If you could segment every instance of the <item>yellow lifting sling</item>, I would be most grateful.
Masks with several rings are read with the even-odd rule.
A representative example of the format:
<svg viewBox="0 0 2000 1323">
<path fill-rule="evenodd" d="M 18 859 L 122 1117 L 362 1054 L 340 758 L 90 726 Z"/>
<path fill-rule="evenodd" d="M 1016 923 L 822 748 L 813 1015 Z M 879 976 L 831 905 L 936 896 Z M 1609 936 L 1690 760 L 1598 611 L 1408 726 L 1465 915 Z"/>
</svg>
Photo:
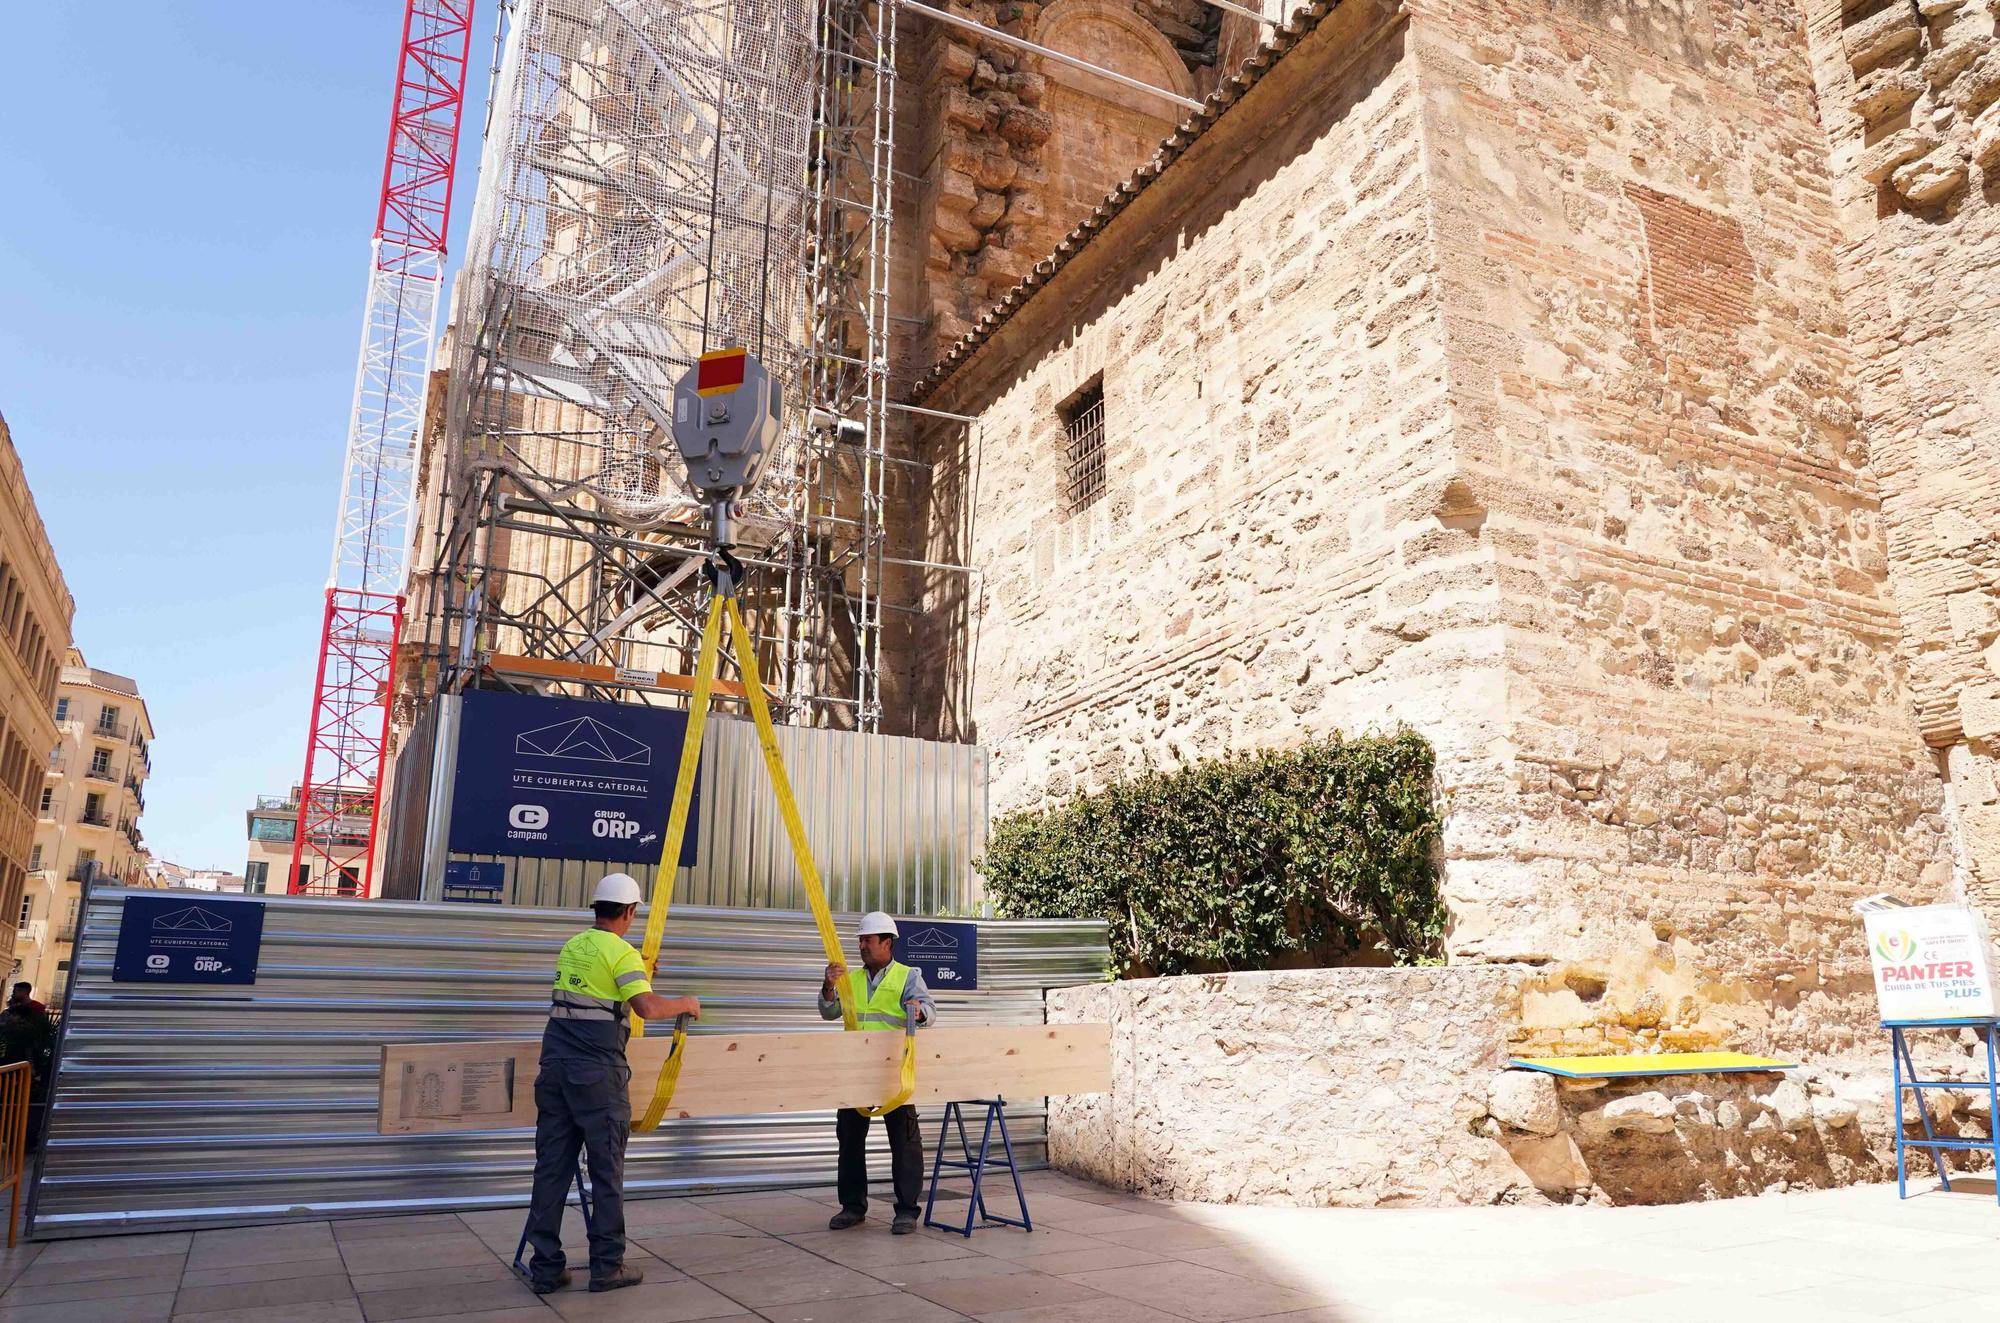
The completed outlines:
<svg viewBox="0 0 2000 1323">
<path fill-rule="evenodd" d="M 829 964 L 844 962 L 824 891 L 777 742 L 751 639 L 734 594 L 740 571 L 725 551 L 701 637 L 695 681 L 677 779 L 653 889 L 641 953 L 645 969 L 652 972 L 661 946 L 689 813 L 707 713 L 719 665 L 721 626 L 726 615 L 765 764 Z M 673 1044 L 661 1067 L 650 1104 L 632 1124 L 634 1132 L 655 1129 L 667 1111 L 677 1082 L 686 1038 L 685 1016 L 676 1020 Z M 914 1092 L 916 1055 L 914 1032 L 906 1035 L 898 1092 L 880 1107 L 866 1112 L 879 1117 L 907 1102 Z M 857 1028 L 856 1012 L 847 979 L 836 982 L 845 1029 Z M 633 1015 L 633 1034 L 644 1035 L 644 1021 Z"/>
</svg>

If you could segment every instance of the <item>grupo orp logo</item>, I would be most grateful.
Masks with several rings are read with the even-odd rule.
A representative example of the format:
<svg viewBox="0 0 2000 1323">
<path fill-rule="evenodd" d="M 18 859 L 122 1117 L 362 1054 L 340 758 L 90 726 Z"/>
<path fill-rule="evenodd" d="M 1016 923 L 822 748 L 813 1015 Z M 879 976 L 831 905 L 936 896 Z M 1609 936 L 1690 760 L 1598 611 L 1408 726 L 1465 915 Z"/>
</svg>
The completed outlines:
<svg viewBox="0 0 2000 1323">
<path fill-rule="evenodd" d="M 1875 944 L 1877 952 L 1885 961 L 1895 964 L 1907 962 L 1915 954 L 1917 943 L 1905 930 L 1890 930 L 1878 933 Z"/>
</svg>

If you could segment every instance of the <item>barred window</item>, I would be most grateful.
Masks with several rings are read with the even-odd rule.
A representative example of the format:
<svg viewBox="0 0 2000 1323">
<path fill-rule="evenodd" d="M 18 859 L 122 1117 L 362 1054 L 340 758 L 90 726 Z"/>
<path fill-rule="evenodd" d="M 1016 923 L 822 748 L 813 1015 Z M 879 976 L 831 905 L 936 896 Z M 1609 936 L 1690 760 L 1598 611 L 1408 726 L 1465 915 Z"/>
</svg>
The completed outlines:
<svg viewBox="0 0 2000 1323">
<path fill-rule="evenodd" d="M 1105 485 L 1105 409 L 1102 381 L 1100 376 L 1087 385 L 1060 408 L 1065 434 L 1065 506 L 1069 513 L 1078 513 L 1090 507 L 1102 496 Z"/>
</svg>

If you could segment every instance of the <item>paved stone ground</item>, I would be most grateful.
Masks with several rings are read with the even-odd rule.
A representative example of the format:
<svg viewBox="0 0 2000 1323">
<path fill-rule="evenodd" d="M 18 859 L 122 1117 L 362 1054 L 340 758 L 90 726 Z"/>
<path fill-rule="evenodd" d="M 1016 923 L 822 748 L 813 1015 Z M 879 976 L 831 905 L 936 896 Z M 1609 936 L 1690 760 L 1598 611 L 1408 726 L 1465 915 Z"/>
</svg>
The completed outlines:
<svg viewBox="0 0 2000 1323">
<path fill-rule="evenodd" d="M 617 1319 L 656 1323 L 1196 1323 L 1396 1323 L 1401 1320 L 1621 1320 L 1699 1323 L 2000 1318 L 2000 1211 L 1988 1180 L 1898 1204 L 1891 1186 L 1653 1208 L 1301 1210 L 1148 1203 L 1045 1172 L 1028 1177 L 1037 1231 L 984 1229 L 969 1241 L 937 1232 L 893 1239 L 880 1219 L 847 1233 L 826 1232 L 831 1192 L 769 1193 L 628 1204 L 633 1260 L 646 1268 L 645 1286 L 595 1297 L 579 1287 L 538 1300 L 506 1268 L 522 1221 L 519 1210 L 131 1236 L 24 1246 L 0 1256 L 0 1322 L 133 1323 L 173 1319 L 299 1323 L 526 1323 Z"/>
</svg>

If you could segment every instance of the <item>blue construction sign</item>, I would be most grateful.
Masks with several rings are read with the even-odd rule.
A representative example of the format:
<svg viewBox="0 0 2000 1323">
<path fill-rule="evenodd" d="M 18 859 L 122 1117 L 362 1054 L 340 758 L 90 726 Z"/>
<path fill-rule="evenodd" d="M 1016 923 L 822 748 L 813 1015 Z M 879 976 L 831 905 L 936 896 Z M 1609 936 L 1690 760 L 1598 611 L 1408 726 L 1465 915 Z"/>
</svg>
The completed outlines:
<svg viewBox="0 0 2000 1323">
<path fill-rule="evenodd" d="M 684 710 L 486 691 L 464 693 L 448 843 L 452 853 L 631 862 L 658 861 L 688 720 Z M 678 862 L 684 867 L 694 863 L 700 778 Z"/>
<path fill-rule="evenodd" d="M 181 893 L 152 896 L 127 895 L 122 910 L 112 976 L 115 982 L 250 984 L 256 981 L 265 908 L 263 901 L 197 898 Z"/>
<path fill-rule="evenodd" d="M 442 893 L 443 900 L 479 903 L 501 903 L 504 897 L 506 866 L 501 862 L 453 861 L 445 862 Z"/>
<path fill-rule="evenodd" d="M 928 986 L 935 991 L 973 990 L 977 987 L 977 927 L 974 923 L 924 919 L 898 919 L 899 936 L 896 945 L 896 958 L 921 972 Z"/>
</svg>

